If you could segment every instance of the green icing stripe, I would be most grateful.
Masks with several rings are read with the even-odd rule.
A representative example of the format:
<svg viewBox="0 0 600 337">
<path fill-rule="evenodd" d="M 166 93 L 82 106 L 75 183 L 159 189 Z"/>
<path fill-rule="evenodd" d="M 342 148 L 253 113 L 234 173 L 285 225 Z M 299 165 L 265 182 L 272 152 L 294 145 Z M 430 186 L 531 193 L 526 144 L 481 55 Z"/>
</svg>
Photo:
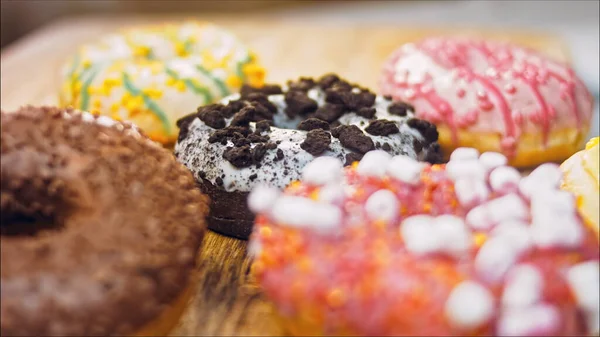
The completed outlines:
<svg viewBox="0 0 600 337">
<path fill-rule="evenodd" d="M 196 65 L 197 70 L 199 71 L 212 80 L 219 89 L 221 96 L 226 96 L 230 94 L 230 92 L 226 84 L 220 79 L 212 75 L 212 73 L 205 68 L 200 65 Z"/>
<path fill-rule="evenodd" d="M 98 73 L 98 69 L 94 67 L 90 69 L 90 74 L 88 78 L 83 82 L 81 89 L 81 103 L 80 107 L 83 111 L 88 109 L 89 101 L 89 87 L 91 83 L 97 74 Z M 82 78 L 84 74 L 82 73 L 79 78 Z"/>
<path fill-rule="evenodd" d="M 127 74 L 123 72 L 122 74 L 123 82 L 125 88 L 131 95 L 136 96 L 141 96 L 147 108 L 151 111 L 160 119 L 164 129 L 167 134 L 171 135 L 170 125 L 165 113 L 161 109 L 159 106 L 146 95 L 142 93 L 139 89 L 134 86 Z"/>
<path fill-rule="evenodd" d="M 213 97 L 209 90 L 205 88 L 197 86 L 189 79 L 183 79 L 184 84 L 190 89 L 197 94 L 204 96 L 205 102 L 209 103 L 213 102 Z M 167 68 L 166 67 L 166 71 L 168 75 L 177 80 L 181 80 L 177 73 L 171 69 Z"/>
<path fill-rule="evenodd" d="M 243 66 L 251 62 L 252 61 L 252 57 L 249 55 L 243 60 L 238 62 L 236 66 L 236 72 L 238 76 L 244 83 L 246 80 L 246 76 L 244 72 L 243 71 Z"/>
</svg>

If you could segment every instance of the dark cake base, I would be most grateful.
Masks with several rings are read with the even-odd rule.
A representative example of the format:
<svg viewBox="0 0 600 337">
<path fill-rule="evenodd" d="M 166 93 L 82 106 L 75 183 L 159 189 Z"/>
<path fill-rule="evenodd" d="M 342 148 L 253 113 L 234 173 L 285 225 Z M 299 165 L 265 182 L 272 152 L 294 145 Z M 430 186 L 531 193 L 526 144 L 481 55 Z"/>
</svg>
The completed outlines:
<svg viewBox="0 0 600 337">
<path fill-rule="evenodd" d="M 207 194 L 211 199 L 210 211 L 207 218 L 208 228 L 220 234 L 244 240 L 248 239 L 251 233 L 255 216 L 248 208 L 247 203 L 247 198 L 250 192 L 228 192 L 214 185 L 205 179 L 202 179 L 202 182 L 198 184 L 203 193 Z"/>
</svg>

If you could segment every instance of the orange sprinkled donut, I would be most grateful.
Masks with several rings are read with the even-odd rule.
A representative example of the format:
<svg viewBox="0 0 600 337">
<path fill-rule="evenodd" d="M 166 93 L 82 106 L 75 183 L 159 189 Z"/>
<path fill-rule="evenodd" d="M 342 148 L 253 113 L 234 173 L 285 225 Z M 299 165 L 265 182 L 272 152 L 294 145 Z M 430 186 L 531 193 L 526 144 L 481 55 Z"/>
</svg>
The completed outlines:
<svg viewBox="0 0 600 337">
<path fill-rule="evenodd" d="M 544 164 L 523 179 L 517 170 L 506 165 L 508 159 L 500 153 L 487 152 L 482 154 L 471 148 L 459 148 L 453 152 L 447 165 L 432 165 L 418 162 L 406 156 L 391 156 L 381 151 L 369 152 L 361 161 L 345 169 L 335 158 L 319 157 L 304 169 L 302 182 L 293 183 L 283 192 L 264 186 L 255 187 L 248 200 L 250 209 L 258 214 L 248 251 L 254 258 L 253 273 L 293 334 L 420 335 L 500 335 L 509 336 L 576 335 L 598 333 L 599 297 L 599 250 L 596 236 L 583 224 L 572 194 L 560 190 L 561 172 L 555 164 Z"/>
</svg>

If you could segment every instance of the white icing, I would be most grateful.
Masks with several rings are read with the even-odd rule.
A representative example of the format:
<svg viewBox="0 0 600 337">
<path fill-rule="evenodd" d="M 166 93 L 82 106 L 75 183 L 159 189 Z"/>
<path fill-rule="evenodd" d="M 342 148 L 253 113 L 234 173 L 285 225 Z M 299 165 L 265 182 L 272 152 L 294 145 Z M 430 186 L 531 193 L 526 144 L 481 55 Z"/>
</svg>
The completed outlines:
<svg viewBox="0 0 600 337">
<path fill-rule="evenodd" d="M 306 131 L 291 129 L 296 127 L 301 120 L 299 118 L 291 119 L 283 112 L 286 106 L 284 95 L 269 95 L 269 100 L 279 109 L 274 116 L 274 122 L 277 127 L 272 127 L 268 134 L 271 142 L 280 142 L 277 147 L 283 151 L 284 156 L 283 160 L 275 161 L 277 150 L 269 150 L 264 157 L 259 168 L 253 165 L 249 167 L 239 168 L 232 165 L 222 157 L 226 147 L 218 143 L 212 144 L 207 141 L 210 135 L 214 130 L 199 119 L 195 119 L 188 127 L 188 135 L 175 145 L 175 154 L 178 160 L 192 171 L 198 181 L 202 173 L 203 178 L 214 184 L 220 177 L 223 181 L 223 188 L 227 191 L 250 191 L 256 184 L 265 184 L 279 188 L 283 188 L 293 181 L 300 180 L 302 169 L 316 157 L 301 149 L 300 145 L 306 138 Z M 377 118 L 390 120 L 398 123 L 401 132 L 387 136 L 375 136 L 365 133 L 376 143 L 382 144 L 386 143 L 390 145 L 392 155 L 403 155 L 420 160 L 424 159 L 427 155 L 427 149 L 415 154 L 413 140 L 424 141 L 423 136 L 416 130 L 407 126 L 405 121 L 415 116 L 411 111 L 404 117 L 390 114 L 387 110 L 390 102 L 382 97 L 377 97 L 374 106 Z M 353 152 L 341 145 L 339 139 L 332 137 L 330 147 L 321 156 L 335 157 L 345 162 L 345 155 Z M 339 123 L 355 125 L 364 131 L 370 120 L 351 112 L 340 117 Z M 309 89 L 308 96 L 315 98 L 320 105 L 324 102 L 324 95 L 321 89 Z M 231 100 L 239 99 L 239 93 L 226 98 L 221 101 L 224 105 Z M 250 128 L 254 131 L 254 123 L 250 123 Z M 231 142 L 226 146 L 233 146 Z"/>
<path fill-rule="evenodd" d="M 519 183 L 521 179 L 521 175 L 515 168 L 506 166 L 501 166 L 492 170 L 489 177 L 489 182 L 492 190 L 498 193 L 505 193 L 509 192 L 514 191 L 518 188 Z"/>
<path fill-rule="evenodd" d="M 450 324 L 456 327 L 466 329 L 471 329 L 479 327 L 486 323 L 492 318 L 494 311 L 494 300 L 492 295 L 484 286 L 472 281 L 464 281 L 455 287 L 452 291 L 445 305 L 445 314 L 448 319 Z"/>
<path fill-rule="evenodd" d="M 512 307 L 504 310 L 498 320 L 496 335 L 501 336 L 548 336 L 556 333 L 556 329 L 560 326 L 561 318 L 560 313 L 555 306 L 544 304 L 541 304 L 528 307 Z"/>
<path fill-rule="evenodd" d="M 465 160 L 478 159 L 479 155 L 479 151 L 478 150 L 474 148 L 464 147 L 459 147 L 452 152 L 450 156 L 450 161 L 461 160 Z"/>
<path fill-rule="evenodd" d="M 329 183 L 339 183 L 343 173 L 343 164 L 339 159 L 332 157 L 317 157 L 303 169 L 303 181 L 309 184 L 322 185 Z"/>
<path fill-rule="evenodd" d="M 395 194 L 389 190 L 383 189 L 377 191 L 370 196 L 367 200 L 365 204 L 365 210 L 369 218 L 374 219 L 381 220 L 387 222 L 391 221 L 396 217 L 398 213 L 399 203 L 397 198 Z"/>
<path fill-rule="evenodd" d="M 357 167 L 357 173 L 364 176 L 381 177 L 385 174 L 387 166 L 392 157 L 389 153 L 381 150 L 376 150 L 366 153 L 360 161 Z"/>
<path fill-rule="evenodd" d="M 248 200 L 248 206 L 251 211 L 255 213 L 259 213 L 264 212 L 270 209 L 277 199 L 279 195 L 280 191 L 278 189 L 265 185 L 256 185 L 253 189 L 249 195 Z"/>
<path fill-rule="evenodd" d="M 316 202 L 306 198 L 295 196 L 282 196 L 275 201 L 270 213 L 276 223 L 293 227 L 302 228 L 310 228 L 319 231 L 326 232 L 338 228 L 341 223 L 342 214 L 339 208 L 328 204 Z"/>
<path fill-rule="evenodd" d="M 389 162 L 386 171 L 388 175 L 402 182 L 409 184 L 415 185 L 419 183 L 421 173 L 426 164 L 419 162 L 411 157 L 402 155 L 398 155 L 393 157 Z"/>
<path fill-rule="evenodd" d="M 543 276 L 538 269 L 534 265 L 526 264 L 520 264 L 511 269 L 507 276 L 507 281 L 504 288 L 501 301 L 503 306 L 516 307 L 527 307 L 535 304 L 541 299 L 543 290 L 544 281 Z"/>
</svg>

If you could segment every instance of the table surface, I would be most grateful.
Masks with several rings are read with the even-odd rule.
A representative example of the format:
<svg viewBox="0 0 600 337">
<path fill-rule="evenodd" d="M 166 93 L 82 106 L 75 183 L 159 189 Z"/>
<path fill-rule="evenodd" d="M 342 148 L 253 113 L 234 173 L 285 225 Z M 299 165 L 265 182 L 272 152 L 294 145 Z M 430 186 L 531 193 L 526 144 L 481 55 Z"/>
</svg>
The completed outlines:
<svg viewBox="0 0 600 337">
<path fill-rule="evenodd" d="M 288 24 L 274 20 L 270 21 L 216 18 L 210 20 L 228 28 L 255 49 L 269 71 L 268 80 L 280 83 L 299 76 L 317 76 L 327 72 L 335 72 L 361 84 L 375 88 L 380 67 L 386 56 L 400 44 L 426 35 L 456 33 L 442 28 L 390 27 Z M 206 237 L 199 265 L 198 289 L 173 335 L 280 335 L 284 333 L 274 316 L 272 309 L 248 274 L 250 263 L 246 256 L 246 242 L 210 233 Z M 122 26 L 181 18 L 131 17 L 88 17 L 57 22 L 34 33 L 4 50 L 1 55 L 1 105 L 3 110 L 11 111 L 24 104 L 54 104 L 56 100 L 58 70 L 62 62 L 78 45 Z M 569 56 L 562 42 L 554 37 L 537 33 L 460 30 L 460 34 L 481 35 L 513 41 L 536 48 L 541 48 L 547 53 L 559 59 L 568 60 Z"/>
</svg>

